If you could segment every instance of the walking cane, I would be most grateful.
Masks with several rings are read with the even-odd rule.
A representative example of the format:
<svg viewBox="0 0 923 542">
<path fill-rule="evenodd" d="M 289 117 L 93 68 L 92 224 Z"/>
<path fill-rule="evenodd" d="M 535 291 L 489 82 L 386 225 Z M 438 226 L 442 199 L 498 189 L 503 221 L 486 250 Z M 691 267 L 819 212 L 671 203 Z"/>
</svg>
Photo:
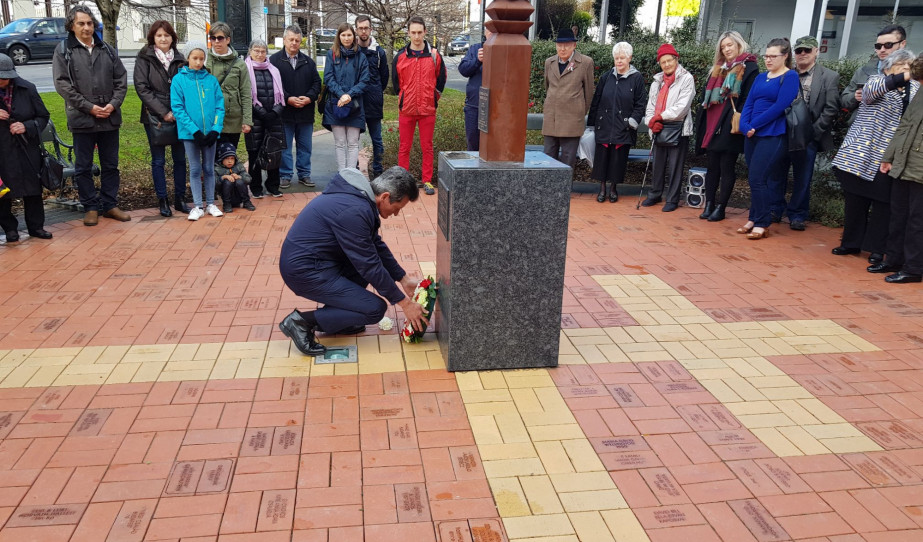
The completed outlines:
<svg viewBox="0 0 923 542">
<path fill-rule="evenodd" d="M 642 200 L 643 190 L 646 180 L 647 171 L 652 157 L 654 146 L 654 138 L 652 134 L 651 141 L 651 147 L 648 158 L 643 175 L 641 188 L 639 192 L 638 201 L 636 205 L 636 210 L 640 209 L 641 202 Z"/>
</svg>

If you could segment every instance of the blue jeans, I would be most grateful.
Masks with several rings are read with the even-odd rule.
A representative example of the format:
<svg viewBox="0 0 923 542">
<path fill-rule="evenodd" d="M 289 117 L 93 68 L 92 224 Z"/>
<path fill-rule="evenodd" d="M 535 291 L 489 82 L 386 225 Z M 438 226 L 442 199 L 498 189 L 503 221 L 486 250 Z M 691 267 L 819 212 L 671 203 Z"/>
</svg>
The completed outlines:
<svg viewBox="0 0 923 542">
<path fill-rule="evenodd" d="M 144 126 L 150 145 L 152 176 L 156 195 L 160 200 L 167 197 L 165 166 L 166 160 L 166 146 L 155 146 L 150 144 L 151 135 L 148 125 Z M 183 142 L 179 142 L 170 146 L 173 160 L 174 195 L 177 201 L 181 201 L 185 197 L 186 185 L 186 152 Z"/>
<path fill-rule="evenodd" d="M 279 177 L 294 180 L 311 177 L 311 163 L 313 128 L 313 124 L 299 123 L 288 121 L 283 121 L 284 132 L 287 148 L 283 153 Z M 293 138 L 295 141 L 296 157 L 294 166 L 291 149 Z M 292 174 L 297 168 L 297 178 Z"/>
<path fill-rule="evenodd" d="M 771 187 L 777 185 L 779 176 L 785 172 L 781 169 L 784 163 L 783 159 L 788 147 L 787 135 L 779 136 L 756 136 L 745 139 L 745 156 L 748 166 L 748 175 L 751 193 L 751 202 L 749 216 L 749 220 L 753 222 L 755 227 L 765 228 L 771 224 L 770 211 L 773 194 Z"/>
<path fill-rule="evenodd" d="M 818 150 L 816 141 L 811 141 L 805 150 L 797 151 L 792 151 L 783 157 L 784 162 L 782 175 L 777 178 L 777 183 L 772 187 L 774 192 L 771 210 L 773 214 L 780 217 L 787 213 L 790 221 L 806 221 L 809 215 L 810 199 L 810 190 L 814 169 L 815 161 Z M 792 168 L 793 181 L 791 198 L 787 205 L 787 212 L 785 199 L 787 184 L 787 176 L 789 163 Z"/>
<path fill-rule="evenodd" d="M 214 167 L 216 150 L 216 144 L 203 148 L 197 146 L 194 141 L 184 140 L 185 150 L 189 160 L 190 186 L 192 193 L 195 207 L 203 207 L 203 180 L 205 191 L 204 195 L 205 205 L 215 204 L 215 171 Z"/>
<path fill-rule="evenodd" d="M 371 166 L 371 171 L 373 177 L 383 172 L 382 160 L 384 151 L 382 136 L 382 119 L 367 119 L 366 121 L 369 136 L 372 142 L 373 152 L 373 158 Z"/>
<path fill-rule="evenodd" d="M 72 134 L 75 154 L 75 181 L 77 185 L 79 199 L 85 211 L 97 211 L 103 213 L 118 206 L 118 192 L 120 184 L 120 173 L 118 168 L 119 156 L 119 129 L 106 131 L 96 132 L 77 132 Z M 98 149 L 101 172 L 100 188 L 97 192 L 92 172 L 94 150 Z"/>
</svg>

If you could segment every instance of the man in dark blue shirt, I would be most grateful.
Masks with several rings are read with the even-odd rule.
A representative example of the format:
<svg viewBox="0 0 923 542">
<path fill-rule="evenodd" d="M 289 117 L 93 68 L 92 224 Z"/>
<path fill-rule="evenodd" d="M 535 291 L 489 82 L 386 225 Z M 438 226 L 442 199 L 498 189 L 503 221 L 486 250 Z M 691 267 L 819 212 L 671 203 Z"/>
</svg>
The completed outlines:
<svg viewBox="0 0 923 542">
<path fill-rule="evenodd" d="M 331 181 L 322 194 L 310 202 L 299 214 L 288 233 L 282 247 L 280 261 L 280 272 L 285 283 L 295 294 L 324 305 L 320 309 L 307 312 L 293 311 L 278 325 L 283 333 L 294 341 L 297 348 L 307 356 L 322 355 L 326 348 L 316 341 L 315 332 L 351 334 L 363 332 L 366 325 L 380 322 L 387 309 L 386 301 L 366 289 L 370 283 L 391 304 L 400 306 L 415 330 L 424 330 L 428 324 L 421 306 L 411 300 L 417 282 L 408 277 L 378 233 L 382 219 L 397 216 L 406 204 L 417 199 L 420 193 L 415 180 L 404 168 L 392 167 L 370 183 L 357 168 L 342 169 Z"/>
<path fill-rule="evenodd" d="M 469 78 L 466 87 L 466 97 L 464 109 L 467 150 L 472 151 L 478 151 L 480 134 L 478 127 L 479 90 L 482 83 L 482 72 L 484 56 L 483 42 L 471 46 L 457 68 L 462 76 Z M 491 37 L 492 32 L 485 28 L 485 41 Z"/>
</svg>

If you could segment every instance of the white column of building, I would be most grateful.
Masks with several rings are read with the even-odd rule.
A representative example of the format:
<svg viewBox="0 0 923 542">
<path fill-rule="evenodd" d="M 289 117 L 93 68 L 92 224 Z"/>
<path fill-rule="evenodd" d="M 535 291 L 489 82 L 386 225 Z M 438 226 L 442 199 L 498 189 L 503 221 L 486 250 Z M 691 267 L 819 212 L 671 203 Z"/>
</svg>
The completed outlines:
<svg viewBox="0 0 923 542">
<path fill-rule="evenodd" d="M 819 21 L 816 36 L 818 43 L 823 44 L 823 34 L 824 28 L 826 21 L 827 8 L 828 4 L 828 0 L 822 0 Z"/>
<path fill-rule="evenodd" d="M 793 19 L 793 24 L 790 36 L 792 42 L 803 36 L 807 35 L 811 33 L 811 24 L 813 17 L 815 6 L 815 0 L 796 0 L 796 4 Z"/>
<path fill-rule="evenodd" d="M 847 51 L 851 34 L 851 30 L 856 20 L 858 9 L 858 0 L 848 0 L 844 30 L 839 53 L 839 58 L 845 58 L 849 52 Z"/>
<path fill-rule="evenodd" d="M 251 39 L 261 39 L 265 41 L 267 38 L 267 16 L 264 12 L 264 0 L 251 0 L 250 6 L 251 28 Z"/>
</svg>

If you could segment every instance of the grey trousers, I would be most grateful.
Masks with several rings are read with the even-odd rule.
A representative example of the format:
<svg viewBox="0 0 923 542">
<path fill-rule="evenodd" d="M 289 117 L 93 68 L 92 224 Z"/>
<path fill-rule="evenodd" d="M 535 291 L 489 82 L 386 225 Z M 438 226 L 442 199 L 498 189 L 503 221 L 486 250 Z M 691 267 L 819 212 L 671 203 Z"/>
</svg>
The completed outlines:
<svg viewBox="0 0 923 542">
<path fill-rule="evenodd" d="M 574 137 L 562 137 L 544 136 L 544 146 L 543 150 L 545 154 L 554 158 L 574 169 L 576 163 L 578 146 L 580 141 L 580 136 Z"/>
<path fill-rule="evenodd" d="M 647 197 L 654 198 L 662 197 L 666 203 L 679 203 L 682 184 L 682 177 L 688 146 L 688 136 L 680 137 L 678 145 L 674 147 L 666 147 L 654 146 L 652 161 L 653 165 L 651 181 L 651 188 Z"/>
</svg>

